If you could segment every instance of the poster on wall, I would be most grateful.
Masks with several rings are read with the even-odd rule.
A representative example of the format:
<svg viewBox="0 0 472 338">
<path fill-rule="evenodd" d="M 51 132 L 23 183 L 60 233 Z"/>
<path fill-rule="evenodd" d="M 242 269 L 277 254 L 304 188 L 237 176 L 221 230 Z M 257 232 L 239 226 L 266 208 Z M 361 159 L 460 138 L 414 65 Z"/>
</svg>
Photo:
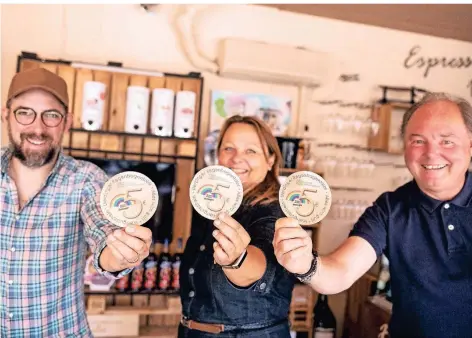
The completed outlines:
<svg viewBox="0 0 472 338">
<path fill-rule="evenodd" d="M 263 94 L 247 93 L 243 93 L 227 91 L 212 91 L 210 118 L 210 132 L 219 130 L 226 119 L 234 115 L 255 116 L 259 117 L 267 123 L 271 129 L 274 136 L 281 136 L 285 135 L 291 119 L 291 107 L 292 103 L 290 98 L 279 97 Z"/>
<path fill-rule="evenodd" d="M 252 116 L 257 116 L 268 124 L 274 136 L 284 136 L 291 120 L 292 108 L 292 103 L 290 98 L 278 97 L 266 94 L 248 93 L 244 93 L 228 91 L 218 91 L 212 91 L 210 114 L 210 122 L 209 135 L 205 138 L 204 153 L 204 160 L 206 165 L 212 165 L 217 164 L 217 158 L 216 149 L 219 132 L 225 120 L 230 117 L 235 115 Z"/>
</svg>

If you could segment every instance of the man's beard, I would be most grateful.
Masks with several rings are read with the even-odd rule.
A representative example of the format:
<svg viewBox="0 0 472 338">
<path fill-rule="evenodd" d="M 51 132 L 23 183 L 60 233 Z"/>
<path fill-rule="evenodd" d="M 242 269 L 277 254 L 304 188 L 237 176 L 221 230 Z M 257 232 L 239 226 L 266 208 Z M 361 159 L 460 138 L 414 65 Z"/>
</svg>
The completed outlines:
<svg viewBox="0 0 472 338">
<path fill-rule="evenodd" d="M 24 151 L 23 148 L 27 138 L 34 138 L 39 140 L 43 140 L 47 142 L 51 142 L 51 137 L 44 133 L 38 135 L 34 133 L 21 133 L 20 138 L 21 142 L 19 144 L 15 142 L 12 136 L 11 128 L 8 128 L 10 143 L 10 147 L 12 151 L 12 155 L 20 160 L 22 164 L 30 168 L 38 168 L 50 163 L 55 157 L 59 149 L 58 145 L 51 143 L 47 149 L 40 151 L 34 151 L 28 150 Z"/>
</svg>

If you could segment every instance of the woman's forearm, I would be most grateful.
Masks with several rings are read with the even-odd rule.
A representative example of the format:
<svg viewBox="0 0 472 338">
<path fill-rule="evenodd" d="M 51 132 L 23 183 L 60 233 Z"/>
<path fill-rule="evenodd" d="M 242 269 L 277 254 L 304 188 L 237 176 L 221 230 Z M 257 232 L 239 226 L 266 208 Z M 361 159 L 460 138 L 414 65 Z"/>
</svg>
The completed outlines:
<svg viewBox="0 0 472 338">
<path fill-rule="evenodd" d="M 265 255 L 262 250 L 254 246 L 250 245 L 247 248 L 247 256 L 243 263 L 239 269 L 233 269 L 223 268 L 223 270 L 228 279 L 234 284 L 241 287 L 245 287 L 250 285 L 258 280 L 263 276 L 266 269 L 267 264 Z"/>
</svg>

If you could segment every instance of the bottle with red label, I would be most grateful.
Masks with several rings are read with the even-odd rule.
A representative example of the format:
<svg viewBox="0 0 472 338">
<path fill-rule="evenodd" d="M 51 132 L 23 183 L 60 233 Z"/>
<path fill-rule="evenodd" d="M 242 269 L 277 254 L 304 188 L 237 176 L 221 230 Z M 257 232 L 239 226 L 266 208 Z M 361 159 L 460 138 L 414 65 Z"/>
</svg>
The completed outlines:
<svg viewBox="0 0 472 338">
<path fill-rule="evenodd" d="M 139 292 L 141 291 L 143 286 L 144 272 L 144 262 L 141 262 L 141 264 L 134 268 L 132 272 L 131 273 L 131 291 L 134 292 Z"/>
<path fill-rule="evenodd" d="M 161 290 L 168 290 L 170 287 L 172 275 L 172 271 L 171 258 L 169 252 L 169 246 L 168 239 L 165 239 L 163 249 L 159 259 L 159 277 L 158 288 Z"/>
<path fill-rule="evenodd" d="M 125 292 L 129 289 L 129 285 L 130 277 L 131 273 L 129 273 L 117 280 L 115 284 L 115 289 L 120 292 Z"/>
<path fill-rule="evenodd" d="M 171 288 L 174 290 L 180 290 L 180 267 L 183 249 L 182 246 L 182 238 L 178 238 L 177 250 L 172 259 L 172 279 Z"/>
<path fill-rule="evenodd" d="M 157 271 L 158 265 L 157 267 L 158 261 L 157 256 L 155 253 L 155 247 L 153 243 L 150 248 L 150 252 L 148 256 L 144 262 L 144 280 L 143 287 L 144 291 L 148 291 L 149 292 L 153 290 L 157 287 Z"/>
</svg>

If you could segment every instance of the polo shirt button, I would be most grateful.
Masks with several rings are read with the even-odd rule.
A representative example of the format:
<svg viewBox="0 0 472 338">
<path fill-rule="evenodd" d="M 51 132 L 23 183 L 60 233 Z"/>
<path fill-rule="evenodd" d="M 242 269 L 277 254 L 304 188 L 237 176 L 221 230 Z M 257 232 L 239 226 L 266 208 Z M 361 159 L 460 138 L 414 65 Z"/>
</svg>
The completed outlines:
<svg viewBox="0 0 472 338">
<path fill-rule="evenodd" d="M 450 231 L 454 230 L 454 225 L 450 224 L 449 226 L 448 224 L 448 228 Z"/>
<path fill-rule="evenodd" d="M 189 269 L 189 274 L 192 275 L 194 274 L 194 269 L 192 268 Z"/>
<path fill-rule="evenodd" d="M 194 297 L 195 293 L 194 291 L 190 291 L 189 293 L 189 297 L 192 297 L 190 298 Z"/>
<path fill-rule="evenodd" d="M 450 207 L 448 203 L 447 202 L 444 206 L 445 209 L 449 209 L 449 207 Z"/>
<path fill-rule="evenodd" d="M 201 245 L 200 247 L 200 251 L 204 251 L 206 247 L 204 246 L 206 245 Z"/>
<path fill-rule="evenodd" d="M 264 282 L 260 284 L 260 289 L 264 289 L 266 287 L 266 283 Z"/>
</svg>

